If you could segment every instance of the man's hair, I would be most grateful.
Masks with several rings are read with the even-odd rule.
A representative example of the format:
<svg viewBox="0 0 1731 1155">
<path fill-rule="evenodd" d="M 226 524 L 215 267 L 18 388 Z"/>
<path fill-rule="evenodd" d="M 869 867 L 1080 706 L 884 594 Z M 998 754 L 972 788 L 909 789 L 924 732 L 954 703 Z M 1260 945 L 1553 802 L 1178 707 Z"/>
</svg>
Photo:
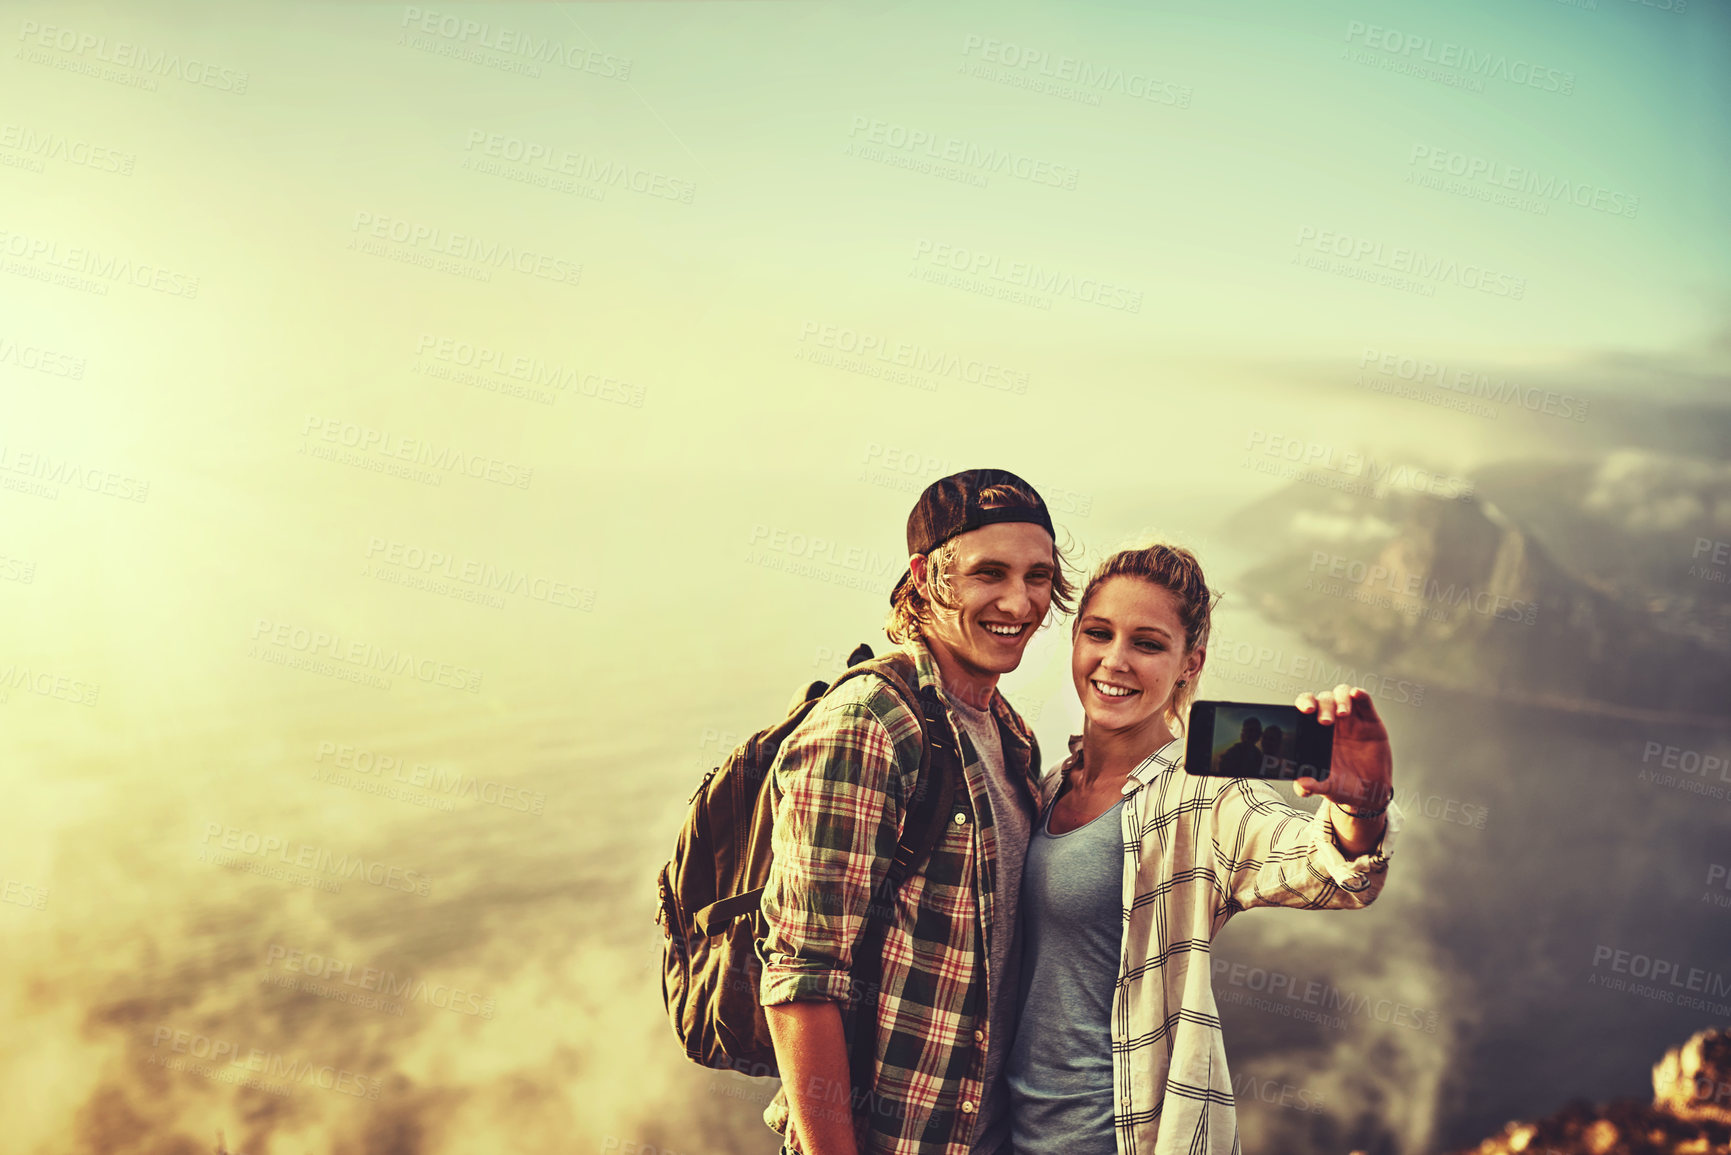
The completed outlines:
<svg viewBox="0 0 1731 1155">
<path fill-rule="evenodd" d="M 1176 601 L 1179 620 L 1185 632 L 1184 656 L 1207 645 L 1211 628 L 1211 611 L 1222 595 L 1208 590 L 1200 563 L 1188 549 L 1157 543 L 1141 549 L 1124 550 L 1112 555 L 1095 570 L 1083 591 L 1072 628 L 1073 638 L 1090 600 L 1106 580 L 1120 576 L 1137 578 L 1169 591 Z M 1174 733 L 1187 732 L 1190 705 L 1196 698 L 1198 679 L 1190 678 L 1174 691 L 1163 716 Z M 1258 733 L 1262 728 L 1259 719 L 1250 719 L 1256 722 Z"/>
<path fill-rule="evenodd" d="M 927 579 L 932 595 L 930 600 L 920 593 L 915 582 L 910 579 L 895 592 L 885 626 L 886 634 L 892 642 L 903 643 L 922 636 L 922 626 L 931 621 L 934 607 L 944 612 L 954 612 L 957 608 L 952 592 L 951 583 L 960 534 L 947 540 L 925 555 Z M 1068 553 L 1053 542 L 1053 594 L 1048 620 L 1053 609 L 1060 615 L 1068 613 L 1076 588 L 1065 571 L 1070 565 Z M 1034 504 L 1036 496 L 1020 486 L 1004 483 L 985 487 L 980 491 L 979 500 L 982 507 L 991 509 L 1003 503 Z"/>
</svg>

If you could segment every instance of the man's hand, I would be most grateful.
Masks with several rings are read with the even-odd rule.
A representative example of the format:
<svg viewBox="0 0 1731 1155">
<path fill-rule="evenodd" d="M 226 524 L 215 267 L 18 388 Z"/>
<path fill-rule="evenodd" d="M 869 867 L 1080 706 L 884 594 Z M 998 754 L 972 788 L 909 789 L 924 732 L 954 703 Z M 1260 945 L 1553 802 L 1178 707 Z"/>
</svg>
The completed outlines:
<svg viewBox="0 0 1731 1155">
<path fill-rule="evenodd" d="M 1334 726 L 1330 773 L 1324 781 L 1302 776 L 1293 782 L 1299 796 L 1321 795 L 1335 805 L 1333 820 L 1344 851 L 1350 854 L 1364 853 L 1379 842 L 1385 819 L 1381 815 L 1363 820 L 1352 818 L 1342 807 L 1358 810 L 1381 810 L 1392 796 L 1392 754 L 1387 731 L 1367 691 L 1341 683 L 1332 691 L 1299 694 L 1295 704 L 1302 713 L 1316 712 L 1319 724 Z"/>
</svg>

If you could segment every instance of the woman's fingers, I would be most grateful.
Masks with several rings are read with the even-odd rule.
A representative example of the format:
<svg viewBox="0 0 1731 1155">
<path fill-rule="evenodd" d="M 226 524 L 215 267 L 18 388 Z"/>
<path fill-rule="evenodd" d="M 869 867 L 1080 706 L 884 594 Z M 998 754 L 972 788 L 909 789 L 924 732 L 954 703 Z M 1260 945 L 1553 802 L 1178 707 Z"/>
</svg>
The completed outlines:
<svg viewBox="0 0 1731 1155">
<path fill-rule="evenodd" d="M 1352 715 L 1355 694 L 1361 710 L 1368 707 L 1369 695 L 1361 689 L 1341 682 L 1334 689 L 1314 693 L 1307 691 L 1298 695 L 1295 701 L 1296 708 L 1305 713 L 1315 712 L 1319 724 L 1333 724 L 1337 717 Z M 1369 718 L 1375 718 L 1374 708 L 1370 708 Z"/>
<path fill-rule="evenodd" d="M 1380 723 L 1381 719 L 1369 692 L 1361 688 L 1354 687 L 1353 707 L 1357 714 L 1367 723 Z"/>
<path fill-rule="evenodd" d="M 1343 685 L 1332 691 L 1324 691 L 1317 696 L 1318 706 L 1318 723 L 1332 725 L 1338 715 L 1346 714 L 1345 699 L 1341 691 L 1351 689 Z"/>
<path fill-rule="evenodd" d="M 1331 690 L 1299 693 L 1294 704 L 1301 713 L 1314 713 L 1318 724 L 1342 727 L 1334 736 L 1333 772 L 1324 780 L 1303 776 L 1292 781 L 1296 792 L 1300 797 L 1320 796 L 1354 808 L 1374 807 L 1385 803 L 1392 792 L 1392 764 L 1386 732 L 1370 695 L 1365 689 L 1342 683 Z"/>
</svg>

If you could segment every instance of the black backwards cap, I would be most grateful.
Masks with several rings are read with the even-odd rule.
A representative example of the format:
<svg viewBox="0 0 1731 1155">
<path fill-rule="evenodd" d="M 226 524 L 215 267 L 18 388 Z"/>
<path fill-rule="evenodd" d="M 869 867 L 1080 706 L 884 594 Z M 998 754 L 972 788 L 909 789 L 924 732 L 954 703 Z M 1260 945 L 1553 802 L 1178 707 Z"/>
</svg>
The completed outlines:
<svg viewBox="0 0 1731 1155">
<path fill-rule="evenodd" d="M 999 469 L 970 469 L 934 481 L 923 492 L 907 520 L 907 543 L 909 555 L 927 554 L 949 539 L 982 526 L 1007 522 L 1026 522 L 1040 526 L 1055 538 L 1055 533 L 1044 501 L 1030 484 L 1011 472 Z M 1033 497 L 1030 502 L 995 487 L 1014 485 Z M 910 570 L 903 574 L 890 594 L 892 605 L 896 595 L 911 579 Z"/>
</svg>

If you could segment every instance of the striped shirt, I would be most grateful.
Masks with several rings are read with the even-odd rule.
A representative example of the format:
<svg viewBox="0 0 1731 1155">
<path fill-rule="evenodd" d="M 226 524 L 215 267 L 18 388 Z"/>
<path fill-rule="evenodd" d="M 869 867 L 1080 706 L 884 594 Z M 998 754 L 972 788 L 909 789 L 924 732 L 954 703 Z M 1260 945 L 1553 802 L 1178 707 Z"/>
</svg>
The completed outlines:
<svg viewBox="0 0 1731 1155">
<path fill-rule="evenodd" d="M 762 1005 L 820 998 L 840 1002 L 852 1038 L 852 998 L 877 994 L 876 1050 L 871 1082 L 851 1103 L 861 1155 L 968 1155 L 984 1092 L 983 1075 L 988 1047 L 1009 1044 L 989 1038 L 988 1006 L 998 980 L 987 964 L 990 936 L 1015 930 L 996 906 L 997 838 L 982 762 L 946 705 L 963 771 L 942 837 L 926 861 L 899 889 L 882 938 L 881 991 L 862 991 L 849 972 L 868 907 L 894 856 L 909 798 L 919 776 L 921 720 L 883 679 L 869 676 L 852 678 L 823 701 L 783 743 L 768 781 L 774 807 L 773 860 L 761 903 L 767 933 L 760 943 Z M 990 704 L 1001 731 L 1006 774 L 1033 815 L 1039 749 L 1031 733 L 999 693 Z M 904 646 L 915 660 L 920 688 L 940 685 L 936 662 L 922 643 Z M 772 1130 L 785 1134 L 789 1118 L 785 1092 L 779 1091 L 763 1114 Z M 828 1096 L 840 1108 L 850 1096 Z"/>
<path fill-rule="evenodd" d="M 1180 737 L 1149 756 L 1126 780 L 1121 818 L 1124 857 L 1122 948 L 1111 1013 L 1114 1113 L 1118 1155 L 1240 1155 L 1234 1098 L 1212 985 L 1210 943 L 1234 913 L 1260 905 L 1316 909 L 1355 909 L 1371 904 L 1386 883 L 1386 868 L 1403 815 L 1391 802 L 1383 841 L 1375 850 L 1347 861 L 1331 832 L 1326 801 L 1314 815 L 1289 804 L 1263 780 L 1189 775 L 1184 768 L 1184 741 Z M 1071 755 L 1042 782 L 1042 807 L 1081 760 L 1081 738 L 1071 738 Z"/>
</svg>

